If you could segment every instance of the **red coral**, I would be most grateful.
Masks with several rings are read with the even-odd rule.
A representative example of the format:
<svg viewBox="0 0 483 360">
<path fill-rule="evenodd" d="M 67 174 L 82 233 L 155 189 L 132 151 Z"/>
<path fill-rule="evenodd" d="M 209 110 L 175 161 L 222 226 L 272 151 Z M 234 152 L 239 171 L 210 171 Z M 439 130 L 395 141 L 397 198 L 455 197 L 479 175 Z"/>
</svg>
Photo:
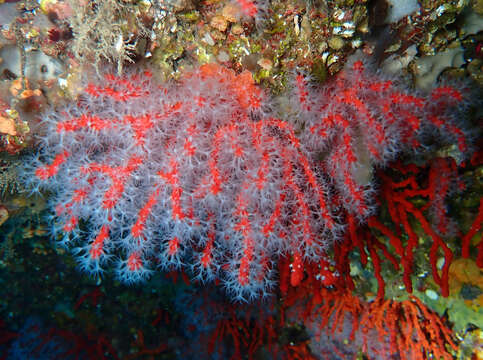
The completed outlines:
<svg viewBox="0 0 483 360">
<path fill-rule="evenodd" d="M 354 234 L 355 223 L 365 221 L 374 212 L 372 168 L 384 164 L 402 151 L 417 148 L 426 130 L 439 129 L 441 134 L 457 142 L 461 151 L 467 148 L 463 132 L 453 122 L 452 110 L 463 101 L 463 92 L 450 87 L 438 87 L 427 97 L 411 94 L 400 86 L 368 70 L 362 60 L 356 62 L 322 89 L 307 89 L 303 77 L 296 78 L 294 110 L 305 127 L 296 131 L 293 119 L 285 121 L 273 116 L 267 100 L 248 72 L 237 74 L 218 65 L 209 64 L 185 75 L 178 84 L 158 84 L 149 71 L 119 77 L 107 73 L 102 81 L 88 83 L 80 101 L 61 112 L 45 115 L 46 135 L 40 144 L 41 154 L 32 163 L 35 186 L 44 186 L 56 193 L 55 230 L 69 234 L 62 237 L 63 243 L 73 246 L 84 270 L 97 274 L 114 258 L 117 277 L 128 283 L 143 280 L 151 273 L 155 262 L 168 271 L 188 264 L 195 278 L 202 280 L 220 280 L 236 299 L 245 299 L 265 295 L 274 285 L 274 264 L 281 255 L 293 257 L 290 282 L 294 287 L 303 280 L 305 266 L 318 266 L 320 282 L 330 285 L 349 275 L 343 254 L 347 254 L 348 246 L 336 258 L 339 274 L 326 269 L 325 253 L 334 243 L 344 238 L 344 226 L 348 221 L 350 234 Z M 435 267 L 435 257 L 441 247 L 449 264 L 451 252 L 423 216 L 405 197 L 406 193 L 396 194 L 391 203 L 401 207 L 390 212 L 404 219 L 402 209 L 415 217 L 435 242 L 430 254 L 436 280 L 446 295 L 447 265 L 440 277 Z M 391 244 L 402 261 L 408 290 L 414 238 L 410 237 L 409 249 L 404 249 L 396 236 L 390 237 Z M 380 242 L 366 241 L 381 285 L 377 248 L 387 252 Z M 387 235 L 388 231 L 371 219 L 371 224 Z M 431 203 L 439 210 L 438 198 L 433 196 Z M 448 184 L 439 184 L 440 192 L 447 191 Z M 356 237 L 353 244 L 362 248 L 362 242 Z"/>
<path fill-rule="evenodd" d="M 361 351 L 371 359 L 390 359 L 397 357 L 405 360 L 414 359 L 420 359 L 432 356 L 439 359 L 452 359 L 451 350 L 457 350 L 457 344 L 451 329 L 440 316 L 427 308 L 416 296 L 404 301 L 400 301 L 378 299 L 372 302 L 365 302 L 356 297 L 346 290 L 333 291 L 321 288 L 316 292 L 312 289 L 301 287 L 290 294 L 292 301 L 285 304 L 285 308 L 290 318 L 302 319 L 312 337 L 310 344 L 311 348 L 323 359 L 323 354 L 334 354 L 343 359 L 351 359 Z"/>
<path fill-rule="evenodd" d="M 473 237 L 480 231 L 483 223 L 483 198 L 481 198 L 480 201 L 478 213 L 475 219 L 470 228 L 469 232 L 463 237 L 462 244 L 462 255 L 464 258 L 468 258 L 470 254 L 470 242 Z M 480 235 L 480 239 L 477 246 L 477 258 L 476 262 L 479 267 L 483 269 L 483 240 Z"/>
</svg>

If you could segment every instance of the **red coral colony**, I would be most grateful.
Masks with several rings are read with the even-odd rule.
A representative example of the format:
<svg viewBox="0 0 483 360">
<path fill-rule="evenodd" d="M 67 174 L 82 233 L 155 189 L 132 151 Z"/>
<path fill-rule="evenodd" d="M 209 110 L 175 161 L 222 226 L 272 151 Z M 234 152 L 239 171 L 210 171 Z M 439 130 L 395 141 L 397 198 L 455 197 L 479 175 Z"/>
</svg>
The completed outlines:
<svg viewBox="0 0 483 360">
<path fill-rule="evenodd" d="M 224 303 L 224 309 L 213 310 L 215 324 L 205 339 L 207 355 L 216 358 L 252 358 L 262 345 L 268 346 L 274 358 L 301 359 L 355 359 L 361 350 L 370 359 L 450 359 L 457 344 L 448 324 L 413 295 L 402 301 L 385 299 L 386 284 L 381 265 L 387 259 L 396 272 L 400 270 L 406 291 L 412 294 L 416 252 L 422 236 L 430 240 L 429 257 L 434 281 L 443 296 L 449 296 L 448 273 L 455 252 L 447 241 L 447 234 L 457 232 L 446 213 L 445 198 L 465 185 L 458 178 L 459 168 L 480 162 L 478 155 L 463 163 L 469 147 L 459 116 L 467 103 L 468 90 L 444 84 L 425 95 L 406 89 L 399 79 L 389 79 L 373 71 L 366 62 L 356 58 L 336 77 L 321 88 L 311 87 L 303 75 L 296 76 L 287 101 L 291 110 L 278 113 L 273 101 L 256 86 L 249 72 L 238 73 L 218 65 L 206 64 L 186 75 L 177 83 L 158 83 L 149 72 L 118 76 L 107 74 L 99 81 L 87 82 L 83 96 L 77 102 L 44 117 L 45 135 L 40 139 L 38 155 L 30 161 L 26 178 L 32 187 L 52 193 L 52 226 L 55 237 L 75 254 L 83 271 L 96 275 L 112 268 L 120 281 L 134 284 L 149 278 L 156 268 L 189 274 L 195 282 L 220 284 L 232 300 L 245 302 L 268 297 L 271 305 L 262 302 L 249 305 Z M 350 265 L 357 254 L 361 265 L 372 268 L 379 290 L 371 302 L 360 300 L 355 294 Z M 435 158 L 425 167 L 400 161 L 402 154 L 421 153 L 433 143 L 456 145 L 459 158 Z M 311 339 L 281 344 L 272 328 L 303 322 Z M 463 257 L 470 257 L 470 249 L 476 244 L 478 266 L 483 266 L 483 242 L 471 243 L 481 226 L 482 206 L 469 233 L 462 237 Z M 208 311 L 200 304 L 196 314 L 207 313 L 199 323 L 206 321 Z M 233 350 L 222 349 L 215 341 L 227 341 Z M 200 347 L 204 336 L 198 333 Z"/>
</svg>

